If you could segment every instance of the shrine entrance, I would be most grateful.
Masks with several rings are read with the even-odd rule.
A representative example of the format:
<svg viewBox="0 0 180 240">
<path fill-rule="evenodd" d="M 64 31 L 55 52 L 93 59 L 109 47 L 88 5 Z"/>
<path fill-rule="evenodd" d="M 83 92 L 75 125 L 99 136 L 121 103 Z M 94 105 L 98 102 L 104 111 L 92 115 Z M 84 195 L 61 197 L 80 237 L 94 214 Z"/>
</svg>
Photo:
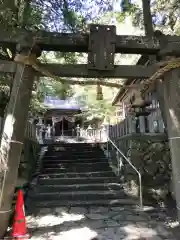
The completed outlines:
<svg viewBox="0 0 180 240">
<path fill-rule="evenodd" d="M 50 137 L 69 136 L 75 136 L 76 128 L 79 123 L 80 117 L 78 117 L 78 116 L 81 111 L 80 106 L 79 107 L 77 103 L 73 103 L 71 99 L 61 100 L 56 97 L 48 96 L 45 97 L 44 103 L 47 108 L 47 110 L 44 116 L 44 122 L 47 127 L 48 123 L 51 127 L 52 131 L 52 136 Z"/>
<path fill-rule="evenodd" d="M 63 135 L 63 121 L 59 122 L 56 123 L 54 129 L 55 127 L 55 133 L 54 134 L 55 136 L 59 136 Z"/>
<path fill-rule="evenodd" d="M 57 122 L 56 120 L 54 123 L 54 136 L 71 136 L 73 135 L 73 131 L 76 127 L 76 123 L 75 122 L 71 122 L 69 121 L 64 117 L 59 121 Z"/>
</svg>

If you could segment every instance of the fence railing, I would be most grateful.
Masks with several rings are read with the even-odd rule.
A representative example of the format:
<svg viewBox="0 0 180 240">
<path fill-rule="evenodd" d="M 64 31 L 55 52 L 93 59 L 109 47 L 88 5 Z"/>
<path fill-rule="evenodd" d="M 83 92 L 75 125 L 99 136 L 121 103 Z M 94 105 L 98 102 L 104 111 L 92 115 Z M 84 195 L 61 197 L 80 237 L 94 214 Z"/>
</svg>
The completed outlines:
<svg viewBox="0 0 180 240">
<path fill-rule="evenodd" d="M 36 137 L 39 142 L 42 143 L 47 140 L 51 140 L 55 139 L 59 137 L 69 136 L 70 137 L 74 137 L 82 141 L 95 142 L 107 142 L 108 128 L 104 126 L 102 126 L 98 128 L 93 127 L 90 125 L 86 128 L 80 127 L 78 124 L 76 128 L 69 129 L 71 130 L 66 130 L 60 131 L 61 135 L 59 136 L 56 135 L 52 126 L 46 126 L 42 124 L 37 124 L 36 127 Z"/>
<path fill-rule="evenodd" d="M 26 125 L 25 136 L 26 138 L 33 141 L 37 141 L 36 130 L 36 126 L 30 122 L 28 121 Z"/>
<path fill-rule="evenodd" d="M 120 137 L 135 133 L 142 133 L 140 134 L 149 133 L 164 133 L 164 126 L 163 121 L 160 115 L 159 116 L 157 111 L 156 114 L 157 115 L 152 114 L 148 116 L 142 116 L 136 117 L 132 115 L 127 116 L 124 120 L 119 123 L 112 126 L 110 124 L 109 129 L 109 136 L 113 139 L 120 138 Z"/>
<path fill-rule="evenodd" d="M 107 145 L 106 149 L 107 147 L 108 156 L 109 158 L 109 149 L 108 145 L 110 144 L 118 154 L 120 154 L 122 158 L 126 161 L 126 163 L 130 165 L 130 166 L 136 173 L 138 177 L 139 183 L 139 204 L 141 209 L 143 209 L 143 203 L 142 188 L 142 179 L 140 171 L 139 172 L 135 165 L 133 165 L 133 164 L 124 154 L 112 140 L 108 137 L 107 138 Z M 118 167 L 117 167 L 119 170 L 119 165 L 121 165 L 121 162 L 118 162 Z"/>
<path fill-rule="evenodd" d="M 92 127 L 90 124 L 86 129 L 82 128 L 79 126 L 78 125 L 76 129 L 77 135 L 77 137 L 86 139 L 87 140 L 94 142 L 106 142 L 107 140 L 108 131 L 107 127 L 104 126 L 104 125 L 98 128 Z"/>
<path fill-rule="evenodd" d="M 29 121 L 27 121 L 25 133 L 25 138 L 26 138 L 30 140 L 37 141 L 36 134 L 36 126 Z M 3 124 L 4 120 L 1 116 L 0 119 L 0 138 L 3 130 Z"/>
</svg>

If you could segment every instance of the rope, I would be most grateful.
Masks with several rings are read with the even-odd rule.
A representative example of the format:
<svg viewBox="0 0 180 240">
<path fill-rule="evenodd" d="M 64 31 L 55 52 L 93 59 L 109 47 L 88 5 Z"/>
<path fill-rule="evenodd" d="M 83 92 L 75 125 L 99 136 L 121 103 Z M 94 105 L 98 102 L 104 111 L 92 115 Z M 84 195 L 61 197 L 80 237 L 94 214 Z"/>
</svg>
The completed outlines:
<svg viewBox="0 0 180 240">
<path fill-rule="evenodd" d="M 126 89 L 136 88 L 140 88 L 145 91 L 149 88 L 150 84 L 151 85 L 157 80 L 163 77 L 163 75 L 171 70 L 175 69 L 180 67 L 180 58 L 176 58 L 174 59 L 173 59 L 166 61 L 159 62 L 155 65 L 159 67 L 159 68 L 150 78 L 143 80 L 145 81 L 138 84 L 135 84 L 123 86 L 121 87 Z"/>
<path fill-rule="evenodd" d="M 101 80 L 101 85 L 112 87 L 121 88 L 139 88 L 139 87 L 145 90 L 153 83 L 158 79 L 162 77 L 165 73 L 173 69 L 179 68 L 180 66 L 180 58 L 177 58 L 172 60 L 156 63 L 159 68 L 150 78 L 145 80 L 145 81 L 138 84 L 127 85 L 125 86 L 120 84 L 108 82 L 102 82 Z M 57 76 L 53 74 L 44 68 L 38 65 L 38 63 L 35 54 L 30 54 L 32 55 L 26 56 L 21 54 L 17 54 L 14 60 L 15 62 L 20 63 L 31 66 L 38 72 L 39 72 L 45 76 L 50 78 L 57 79 Z M 94 85 L 99 84 L 99 80 L 97 81 L 92 80 L 88 81 L 70 80 L 66 80 L 60 79 L 61 83 L 69 82 L 67 83 L 75 85 L 73 84 L 86 85 L 84 84 L 90 85 Z"/>
<path fill-rule="evenodd" d="M 47 70 L 43 67 L 38 65 L 39 63 L 35 58 L 33 54 L 30 56 L 25 56 L 21 54 L 18 54 L 14 59 L 15 62 L 28 65 L 32 67 L 35 70 L 45 76 L 62 82 L 63 83 L 68 83 L 74 85 L 97 85 L 99 84 L 99 80 L 83 80 L 85 81 L 74 80 L 60 79 L 54 74 Z M 101 85 L 109 87 L 119 88 L 123 86 L 122 85 L 117 83 L 107 82 L 109 81 L 103 82 L 101 80 Z"/>
<path fill-rule="evenodd" d="M 163 75 L 171 70 L 175 69 L 180 67 L 180 58 L 178 58 L 164 62 L 160 63 L 159 66 L 166 65 L 163 67 L 158 69 L 150 78 L 145 81 L 142 85 L 144 85 L 144 87 L 146 87 L 150 85 L 156 81 L 158 79 L 162 78 Z"/>
<path fill-rule="evenodd" d="M 180 139 L 180 137 L 171 137 L 167 139 L 170 139 L 168 140 Z"/>
<path fill-rule="evenodd" d="M 12 140 L 9 142 L 14 143 L 22 144 L 23 145 L 25 143 L 18 141 Z"/>
<path fill-rule="evenodd" d="M 8 213 L 12 211 L 12 209 L 10 209 L 8 210 L 0 211 L 0 214 L 3 214 Z"/>
</svg>

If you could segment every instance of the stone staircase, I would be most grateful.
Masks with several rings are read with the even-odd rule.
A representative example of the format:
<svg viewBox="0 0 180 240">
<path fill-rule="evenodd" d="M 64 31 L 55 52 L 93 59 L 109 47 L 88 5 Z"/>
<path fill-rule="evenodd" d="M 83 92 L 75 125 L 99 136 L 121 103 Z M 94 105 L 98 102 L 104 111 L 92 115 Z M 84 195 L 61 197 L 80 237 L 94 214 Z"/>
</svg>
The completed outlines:
<svg viewBox="0 0 180 240">
<path fill-rule="evenodd" d="M 109 166 L 108 161 L 100 147 L 98 145 L 94 145 L 87 143 L 60 143 L 53 145 L 48 145 L 45 153 L 42 159 L 41 168 L 36 183 L 29 191 L 26 205 L 34 208 L 68 206 L 82 206 L 99 205 L 103 206 L 112 205 L 133 205 L 137 203 L 137 200 L 128 197 L 124 191 L 122 185 L 119 180 L 114 174 Z"/>
</svg>

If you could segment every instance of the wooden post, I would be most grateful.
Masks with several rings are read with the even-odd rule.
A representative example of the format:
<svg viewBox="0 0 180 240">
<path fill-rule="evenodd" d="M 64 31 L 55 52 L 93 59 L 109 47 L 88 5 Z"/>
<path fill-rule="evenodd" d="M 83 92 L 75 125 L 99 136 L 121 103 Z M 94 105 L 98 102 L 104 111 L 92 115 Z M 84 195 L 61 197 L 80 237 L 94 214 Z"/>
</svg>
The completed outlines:
<svg viewBox="0 0 180 240">
<path fill-rule="evenodd" d="M 145 133 L 145 117 L 143 116 L 139 116 L 139 121 L 140 129 L 140 133 Z"/>
<path fill-rule="evenodd" d="M 155 129 L 154 124 L 155 118 L 154 113 L 152 113 L 148 116 L 148 120 L 149 132 L 151 133 L 155 133 Z"/>
<path fill-rule="evenodd" d="M 157 116 L 158 120 L 159 130 L 160 133 L 164 133 L 164 124 L 161 113 L 160 109 L 157 109 Z"/>
<path fill-rule="evenodd" d="M 1 135 L 3 123 L 3 117 L 0 116 L 0 135 Z"/>
<path fill-rule="evenodd" d="M 127 118 L 128 120 L 129 130 L 129 134 L 137 133 L 136 132 L 135 125 L 135 121 L 134 116 L 130 115 L 129 114 Z"/>
<path fill-rule="evenodd" d="M 180 152 L 180 107 L 179 109 L 180 103 L 179 97 L 180 95 L 180 84 L 179 86 L 180 78 L 179 71 L 177 68 L 176 70 L 172 70 L 165 75 L 164 80 L 164 100 L 166 108 L 165 107 L 165 112 L 167 123 L 167 129 L 169 141 L 170 149 L 172 164 L 172 168 L 174 183 L 176 201 L 179 223 L 180 221 L 180 158 L 179 160 Z"/>
<path fill-rule="evenodd" d="M 28 111 L 31 95 L 34 78 L 34 71 L 31 66 L 26 66 L 23 64 L 18 64 L 15 75 L 11 94 L 9 103 L 7 109 L 2 136 L 1 145 L 0 144 L 1 156 L 5 159 L 7 166 L 7 171 L 4 171 L 3 183 L 3 187 L 1 187 L 0 198 L 0 217 L 1 221 L 0 226 L 0 237 L 2 237 L 6 231 L 8 225 L 9 217 L 11 212 L 11 208 L 12 200 L 17 179 L 21 153 L 23 145 L 24 136 L 28 114 Z M 24 51 L 23 54 L 28 53 Z"/>
</svg>

